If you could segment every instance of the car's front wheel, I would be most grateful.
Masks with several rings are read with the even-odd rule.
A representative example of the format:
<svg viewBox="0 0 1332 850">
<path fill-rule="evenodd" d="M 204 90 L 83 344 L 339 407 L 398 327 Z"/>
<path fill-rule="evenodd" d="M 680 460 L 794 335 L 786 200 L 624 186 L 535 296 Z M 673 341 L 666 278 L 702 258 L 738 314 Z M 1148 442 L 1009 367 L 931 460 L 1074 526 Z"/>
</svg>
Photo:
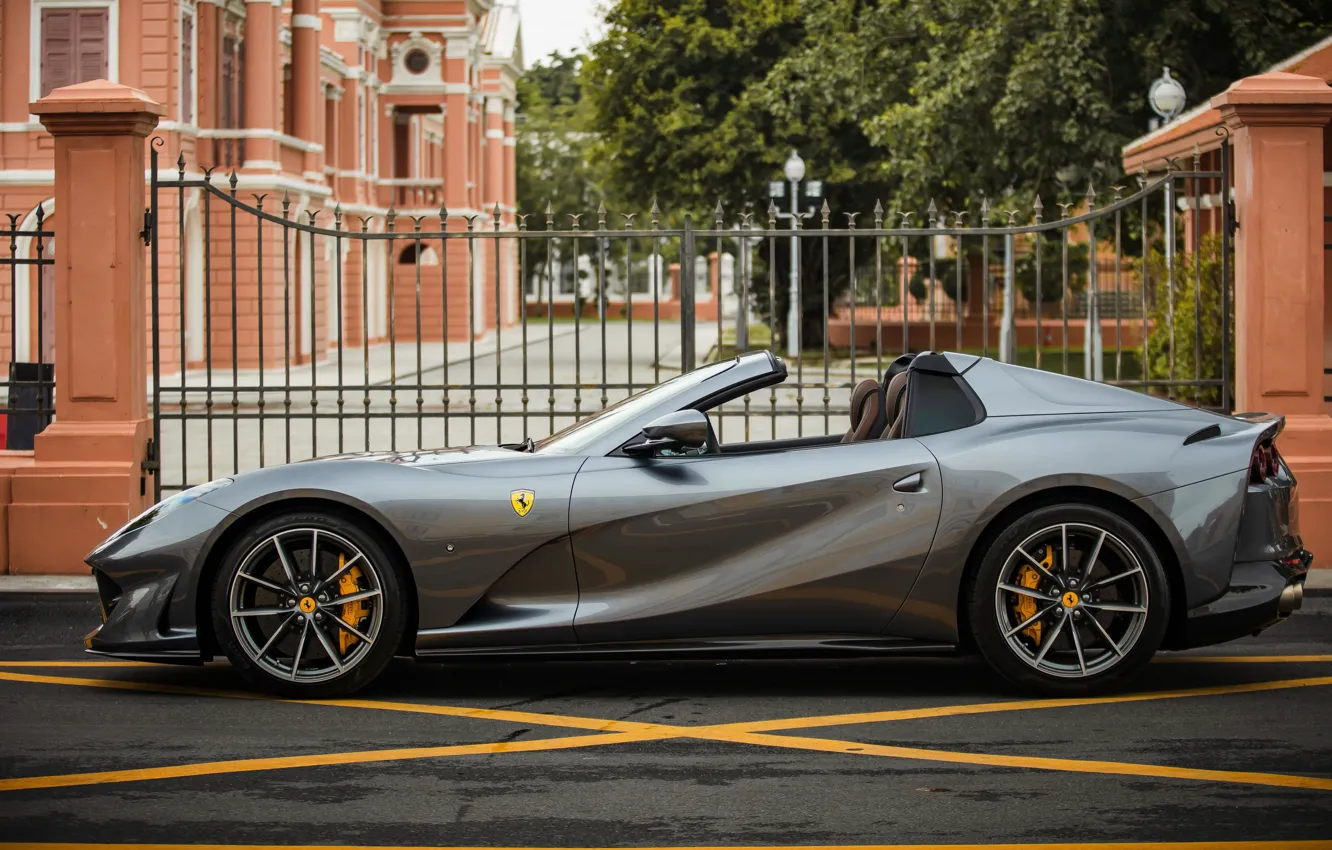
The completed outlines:
<svg viewBox="0 0 1332 850">
<path fill-rule="evenodd" d="M 211 598 L 214 635 L 235 668 L 256 686 L 287 696 L 321 698 L 345 695 L 363 687 L 380 674 L 393 657 L 406 621 L 404 598 L 397 569 L 378 541 L 357 525 L 333 514 L 302 512 L 271 518 L 246 531 L 227 553 L 214 581 Z"/>
<path fill-rule="evenodd" d="M 1122 683 L 1145 666 L 1162 642 L 1170 616 L 1170 588 L 1159 558 L 1144 534 L 1117 513 L 1092 505 L 1068 504 L 1043 507 L 1014 521 L 995 538 L 983 557 L 970 591 L 969 616 L 977 647 L 993 668 L 1012 681 L 1050 695 L 1086 694 Z"/>
</svg>

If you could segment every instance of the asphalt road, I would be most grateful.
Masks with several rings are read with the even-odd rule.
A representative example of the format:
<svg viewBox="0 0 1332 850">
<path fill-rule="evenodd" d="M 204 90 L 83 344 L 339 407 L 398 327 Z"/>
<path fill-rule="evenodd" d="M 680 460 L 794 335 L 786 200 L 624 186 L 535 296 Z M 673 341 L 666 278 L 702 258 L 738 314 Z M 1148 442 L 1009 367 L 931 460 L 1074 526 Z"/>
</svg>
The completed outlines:
<svg viewBox="0 0 1332 850">
<path fill-rule="evenodd" d="M 356 702 L 318 705 L 251 698 L 229 667 L 101 666 L 79 652 L 77 638 L 97 620 L 90 600 L 50 596 L 40 599 L 0 598 L 0 842 L 161 843 L 538 847 L 968 844 L 1006 842 L 1278 842 L 1332 838 L 1332 597 L 1309 599 L 1305 611 L 1261 637 L 1158 661 L 1128 694 L 1076 706 L 1029 699 L 997 682 L 976 660 L 947 658 L 802 661 L 585 663 L 419 666 L 403 662 Z"/>
</svg>

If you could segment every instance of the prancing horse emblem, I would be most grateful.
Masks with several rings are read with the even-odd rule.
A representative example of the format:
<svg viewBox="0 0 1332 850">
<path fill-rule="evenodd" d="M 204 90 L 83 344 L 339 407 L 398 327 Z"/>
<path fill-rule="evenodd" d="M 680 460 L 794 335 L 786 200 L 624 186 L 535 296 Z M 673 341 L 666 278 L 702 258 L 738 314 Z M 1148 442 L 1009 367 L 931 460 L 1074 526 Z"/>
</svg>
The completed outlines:
<svg viewBox="0 0 1332 850">
<path fill-rule="evenodd" d="M 523 489 L 519 490 L 515 490 L 511 492 L 511 504 L 516 514 L 520 517 L 525 517 L 531 510 L 534 504 L 535 496 L 534 492 L 530 490 Z"/>
</svg>

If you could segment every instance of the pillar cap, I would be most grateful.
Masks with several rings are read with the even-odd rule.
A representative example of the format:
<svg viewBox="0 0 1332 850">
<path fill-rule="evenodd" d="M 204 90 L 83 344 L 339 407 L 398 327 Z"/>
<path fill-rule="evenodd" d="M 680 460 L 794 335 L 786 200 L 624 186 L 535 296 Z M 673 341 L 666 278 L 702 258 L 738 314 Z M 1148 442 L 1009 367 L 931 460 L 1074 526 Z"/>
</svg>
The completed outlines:
<svg viewBox="0 0 1332 850">
<path fill-rule="evenodd" d="M 102 79 L 98 79 L 56 89 L 45 97 L 30 104 L 30 112 L 38 116 L 48 131 L 55 135 L 102 133 L 134 133 L 146 136 L 157 124 L 160 117 L 165 114 L 165 106 L 155 101 L 141 90 Z"/>
<path fill-rule="evenodd" d="M 1282 72 L 1271 72 L 1241 79 L 1211 99 L 1211 106 L 1220 110 L 1228 124 L 1251 124 L 1255 118 L 1261 123 L 1324 125 L 1332 115 L 1332 88 L 1321 78 Z"/>
</svg>

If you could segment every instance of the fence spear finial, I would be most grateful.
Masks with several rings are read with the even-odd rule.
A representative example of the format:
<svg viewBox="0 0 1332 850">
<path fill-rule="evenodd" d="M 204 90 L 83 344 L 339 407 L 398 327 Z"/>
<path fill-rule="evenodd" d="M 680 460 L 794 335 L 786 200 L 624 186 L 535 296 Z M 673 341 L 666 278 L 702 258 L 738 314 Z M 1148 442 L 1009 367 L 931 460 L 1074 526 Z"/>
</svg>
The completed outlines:
<svg viewBox="0 0 1332 850">
<path fill-rule="evenodd" d="M 656 197 L 654 196 L 650 211 L 651 219 L 651 224 L 654 229 L 659 225 L 660 209 Z"/>
<path fill-rule="evenodd" d="M 500 206 L 497 201 L 493 208 L 492 215 L 495 223 L 498 224 L 502 217 Z"/>
<path fill-rule="evenodd" d="M 439 210 L 439 217 L 442 230 L 447 230 L 447 221 L 449 214 L 446 204 L 441 203 Z"/>
<path fill-rule="evenodd" d="M 860 214 L 857 212 L 849 212 L 843 214 L 847 217 L 848 223 L 848 230 L 854 231 L 856 228 L 856 219 Z"/>
<path fill-rule="evenodd" d="M 934 199 L 930 198 L 927 209 L 927 213 L 930 227 L 935 227 L 938 219 L 937 212 L 937 208 Z"/>
<path fill-rule="evenodd" d="M 778 212 L 779 212 L 774 200 L 770 200 L 767 210 L 769 221 L 769 229 L 776 229 Z"/>
<path fill-rule="evenodd" d="M 826 198 L 825 198 L 822 205 L 821 214 L 823 225 L 823 229 L 828 229 L 831 213 L 829 205 Z"/>
<path fill-rule="evenodd" d="M 877 198 L 873 212 L 876 229 L 881 229 L 881 227 L 884 215 L 884 211 L 880 200 Z"/>
<path fill-rule="evenodd" d="M 598 219 L 598 229 L 604 230 L 606 225 L 606 217 L 607 211 L 603 199 L 599 204 L 598 208 L 596 212 Z"/>
<path fill-rule="evenodd" d="M 721 229 L 724 219 L 724 208 L 722 202 L 718 199 L 714 212 L 717 229 Z"/>
<path fill-rule="evenodd" d="M 1035 214 L 1035 221 L 1037 224 L 1041 223 L 1043 211 L 1043 204 L 1038 193 L 1034 199 L 1033 207 Z"/>
<path fill-rule="evenodd" d="M 235 194 L 238 183 L 238 177 L 236 171 L 233 169 L 230 174 L 228 182 L 233 195 Z"/>
<path fill-rule="evenodd" d="M 549 200 L 545 211 L 547 230 L 553 229 L 554 217 L 553 202 Z"/>
<path fill-rule="evenodd" d="M 1090 181 L 1085 195 L 1089 211 L 1095 209 L 1095 199 L 1096 195 L 1093 184 Z"/>
</svg>

